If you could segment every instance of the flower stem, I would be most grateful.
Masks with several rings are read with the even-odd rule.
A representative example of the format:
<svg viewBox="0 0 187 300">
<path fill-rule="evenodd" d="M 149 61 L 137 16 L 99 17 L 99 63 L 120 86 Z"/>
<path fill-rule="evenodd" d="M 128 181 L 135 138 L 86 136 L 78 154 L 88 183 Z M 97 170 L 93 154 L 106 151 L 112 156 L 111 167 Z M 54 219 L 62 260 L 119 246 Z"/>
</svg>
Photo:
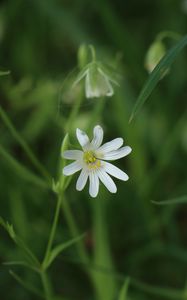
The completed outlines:
<svg viewBox="0 0 187 300">
<path fill-rule="evenodd" d="M 96 55 L 95 50 L 93 46 L 94 45 L 89 45 L 91 52 L 92 57 L 92 61 L 95 62 L 96 60 Z"/>
<path fill-rule="evenodd" d="M 51 177 L 47 171 L 39 161 L 27 143 L 21 136 L 15 127 L 6 113 L 2 107 L 0 105 L 0 116 L 4 123 L 10 131 L 13 137 L 14 137 L 24 150 L 27 155 L 33 164 L 47 181 L 51 183 Z"/>
<path fill-rule="evenodd" d="M 67 223 L 70 230 L 70 232 L 73 238 L 75 238 L 80 234 L 78 228 L 78 227 L 75 221 L 70 207 L 67 200 L 64 195 L 64 198 L 62 202 L 62 211 L 65 216 L 66 220 Z M 77 248 L 77 251 L 83 263 L 89 263 L 89 258 L 87 254 L 84 246 L 82 240 L 80 240 L 75 244 Z"/>
<path fill-rule="evenodd" d="M 52 300 L 52 294 L 49 282 L 48 277 L 46 273 L 46 271 L 42 270 L 40 274 L 43 287 L 46 300 Z"/>
<path fill-rule="evenodd" d="M 171 31 L 164 31 L 160 33 L 159 33 L 156 38 L 156 40 L 160 41 L 165 38 L 171 38 L 177 40 L 179 40 L 181 37 L 181 35 L 175 32 Z"/>
<path fill-rule="evenodd" d="M 72 124 L 76 118 L 76 117 L 78 114 L 82 101 L 83 97 L 82 98 L 82 93 L 74 104 L 73 108 L 72 109 L 66 125 L 65 128 L 66 128 L 66 132 L 69 132 L 72 126 Z"/>
<path fill-rule="evenodd" d="M 53 222 L 49 238 L 45 254 L 43 262 L 43 266 L 45 266 L 45 264 L 47 261 L 51 250 L 55 235 L 58 221 L 59 217 L 59 214 L 60 210 L 63 197 L 62 192 L 60 195 L 59 193 L 57 204 L 55 213 Z"/>
</svg>

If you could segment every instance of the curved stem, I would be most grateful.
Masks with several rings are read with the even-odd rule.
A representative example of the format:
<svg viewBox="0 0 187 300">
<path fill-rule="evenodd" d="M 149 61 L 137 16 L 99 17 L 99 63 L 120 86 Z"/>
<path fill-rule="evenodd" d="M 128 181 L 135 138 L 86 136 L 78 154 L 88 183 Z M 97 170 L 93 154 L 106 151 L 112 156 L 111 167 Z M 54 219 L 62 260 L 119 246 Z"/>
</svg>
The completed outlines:
<svg viewBox="0 0 187 300">
<path fill-rule="evenodd" d="M 177 33 L 170 31 L 164 31 L 160 33 L 159 33 L 156 38 L 156 40 L 159 40 L 160 41 L 165 38 L 172 38 L 176 40 L 179 40 L 181 37 L 181 35 Z"/>
</svg>

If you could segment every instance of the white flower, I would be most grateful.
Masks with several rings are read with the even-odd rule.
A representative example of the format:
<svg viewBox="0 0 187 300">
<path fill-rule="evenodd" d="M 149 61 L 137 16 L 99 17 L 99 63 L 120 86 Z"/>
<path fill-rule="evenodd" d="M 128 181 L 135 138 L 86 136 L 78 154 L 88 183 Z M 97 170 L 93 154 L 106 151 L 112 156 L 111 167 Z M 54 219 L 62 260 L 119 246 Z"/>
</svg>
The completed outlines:
<svg viewBox="0 0 187 300">
<path fill-rule="evenodd" d="M 74 83 L 74 87 L 77 84 L 85 77 L 85 90 L 86 98 L 96 98 L 105 96 L 109 97 L 113 95 L 114 93 L 112 83 L 118 85 L 118 83 L 109 76 L 99 62 L 94 61 L 90 63 L 81 71 L 76 80 Z"/>
<path fill-rule="evenodd" d="M 65 159 L 74 160 L 76 161 L 63 168 L 63 174 L 67 176 L 71 175 L 81 170 L 81 172 L 78 178 L 76 185 L 76 189 L 80 192 L 84 188 L 89 177 L 89 192 L 90 196 L 95 197 L 97 196 L 99 189 L 99 179 L 111 193 L 117 193 L 117 187 L 112 179 L 109 174 L 121 180 L 126 181 L 129 179 L 128 175 L 112 164 L 106 161 L 107 160 L 111 161 L 119 159 L 129 154 L 133 150 L 128 146 L 122 147 L 123 143 L 123 138 L 117 138 L 111 141 L 106 143 L 101 146 L 103 139 L 103 129 L 98 125 L 94 127 L 93 134 L 93 138 L 91 142 L 89 140 L 87 134 L 79 129 L 76 130 L 77 139 L 82 147 L 83 151 L 79 150 L 67 150 L 62 154 Z"/>
</svg>

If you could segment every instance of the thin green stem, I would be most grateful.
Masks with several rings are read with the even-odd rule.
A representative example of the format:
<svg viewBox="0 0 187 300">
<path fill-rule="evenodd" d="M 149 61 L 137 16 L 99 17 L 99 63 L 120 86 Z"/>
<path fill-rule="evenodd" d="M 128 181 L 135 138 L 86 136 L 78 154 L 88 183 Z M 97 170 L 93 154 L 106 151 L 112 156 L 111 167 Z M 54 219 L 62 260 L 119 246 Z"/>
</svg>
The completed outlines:
<svg viewBox="0 0 187 300">
<path fill-rule="evenodd" d="M 48 182 L 50 181 L 51 183 L 51 176 L 39 161 L 36 157 L 35 155 L 28 144 L 27 143 L 22 137 L 17 130 L 4 110 L 0 105 L 0 116 L 4 123 L 10 131 L 13 137 L 14 137 L 24 150 L 28 157 L 36 168 Z"/>
<path fill-rule="evenodd" d="M 95 50 L 93 46 L 93 45 L 90 44 L 89 47 L 91 51 L 92 59 L 93 62 L 97 61 L 96 60 L 96 55 Z"/>
<path fill-rule="evenodd" d="M 47 262 L 52 246 L 54 239 L 56 231 L 58 221 L 59 217 L 60 210 L 63 197 L 62 191 L 60 195 L 59 193 L 57 204 L 55 213 L 53 222 L 50 234 L 49 239 L 46 250 L 43 262 L 43 266 L 45 267 L 45 263 Z"/>
<path fill-rule="evenodd" d="M 90 133 L 93 129 L 93 128 L 98 122 L 99 119 L 100 121 L 100 117 L 105 106 L 106 100 L 105 98 L 100 98 L 102 99 L 98 99 L 96 104 L 94 108 L 91 116 L 89 120 L 88 129 L 88 133 Z"/>
<path fill-rule="evenodd" d="M 79 111 L 82 101 L 83 97 L 82 98 L 82 93 L 80 96 L 74 104 L 74 105 L 71 112 L 69 117 L 65 128 L 66 128 L 66 132 L 69 132 L 72 126 L 72 124 L 76 117 Z"/>
<path fill-rule="evenodd" d="M 65 216 L 66 220 L 67 223 L 71 233 L 72 237 L 75 238 L 80 235 L 78 228 L 78 227 L 73 216 L 71 209 L 67 200 L 65 196 L 62 202 L 62 211 Z M 77 251 L 83 263 L 89 263 L 89 258 L 87 254 L 82 240 L 80 240 L 75 244 L 77 248 Z"/>
<path fill-rule="evenodd" d="M 50 285 L 49 280 L 45 271 L 42 270 L 40 273 L 42 283 L 43 287 L 46 300 L 51 300 L 53 299 L 52 294 L 51 288 Z"/>
<path fill-rule="evenodd" d="M 171 31 L 164 31 L 160 33 L 159 33 L 156 38 L 156 40 L 159 40 L 160 41 L 164 39 L 165 38 L 171 38 L 177 40 L 181 39 L 182 36 L 179 34 L 175 32 Z"/>
</svg>

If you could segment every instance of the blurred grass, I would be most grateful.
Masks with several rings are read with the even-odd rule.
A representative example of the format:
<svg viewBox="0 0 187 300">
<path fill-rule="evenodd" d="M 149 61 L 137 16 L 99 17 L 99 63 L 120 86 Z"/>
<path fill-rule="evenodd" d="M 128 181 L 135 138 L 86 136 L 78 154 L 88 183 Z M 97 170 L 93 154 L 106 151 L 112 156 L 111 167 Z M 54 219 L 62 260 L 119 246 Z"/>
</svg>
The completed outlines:
<svg viewBox="0 0 187 300">
<path fill-rule="evenodd" d="M 50 268 L 50 278 L 59 299 L 95 299 L 104 300 L 117 299 L 127 275 L 130 279 L 127 297 L 132 300 L 163 299 L 186 299 L 185 281 L 186 283 L 187 243 L 186 223 L 187 204 L 159 206 L 154 205 L 150 200 L 159 201 L 177 198 L 186 194 L 187 179 L 186 174 L 187 159 L 186 76 L 187 62 L 186 49 L 177 59 L 170 72 L 160 83 L 151 95 L 151 101 L 144 105 L 132 124 L 127 123 L 140 91 L 148 76 L 144 67 L 144 57 L 149 46 L 160 31 L 171 30 L 185 36 L 187 25 L 187 15 L 182 9 L 182 1 L 176 0 L 140 1 L 75 1 L 43 0 L 39 1 L 7 0 L 0 3 L 0 69 L 11 70 L 11 74 L 0 78 L 0 104 L 7 113 L 18 131 L 50 174 L 56 179 L 59 171 L 60 152 L 61 142 L 67 130 L 67 122 L 74 103 L 82 97 L 82 90 L 75 95 L 68 94 L 63 82 L 69 72 L 77 66 L 77 49 L 81 43 L 94 43 L 100 60 L 113 66 L 118 57 L 117 70 L 123 76 L 119 86 L 111 99 L 91 100 L 83 99 L 77 119 L 69 123 L 71 143 L 75 142 L 74 128 L 79 126 L 83 129 L 88 128 L 90 133 L 93 125 L 100 123 L 105 129 L 105 142 L 120 135 L 133 150 L 131 155 L 117 164 L 129 174 L 130 179 L 127 183 L 117 182 L 119 192 L 115 195 L 110 195 L 102 189 L 101 194 L 97 199 L 90 199 L 87 188 L 81 193 L 75 192 L 75 178 L 73 178 L 66 194 L 68 206 L 62 210 L 55 243 L 60 243 L 71 238 L 73 233 L 88 232 L 83 244 L 74 246 L 60 255 Z M 38 258 L 42 259 L 45 249 L 55 208 L 55 195 L 47 190 L 43 181 L 22 148 L 12 136 L 4 123 L 0 119 L 0 215 L 14 225 L 16 231 L 32 249 Z M 6 261 L 22 260 L 22 254 L 8 238 L 5 232 L 0 227 L 0 294 L 3 300 L 16 299 L 40 299 L 19 285 L 9 274 L 10 267 L 1 264 Z M 41 289 L 39 280 L 30 271 L 19 266 L 11 267 L 13 271 L 37 289 Z M 71 209 L 74 217 L 75 225 L 65 218 L 64 209 Z M 90 272 L 94 275 L 98 289 L 96 295 L 89 276 Z M 84 261 L 79 251 L 86 251 L 90 260 Z M 169 49 L 176 41 L 170 40 L 166 42 Z M 70 233 L 68 222 L 72 229 Z"/>
</svg>

